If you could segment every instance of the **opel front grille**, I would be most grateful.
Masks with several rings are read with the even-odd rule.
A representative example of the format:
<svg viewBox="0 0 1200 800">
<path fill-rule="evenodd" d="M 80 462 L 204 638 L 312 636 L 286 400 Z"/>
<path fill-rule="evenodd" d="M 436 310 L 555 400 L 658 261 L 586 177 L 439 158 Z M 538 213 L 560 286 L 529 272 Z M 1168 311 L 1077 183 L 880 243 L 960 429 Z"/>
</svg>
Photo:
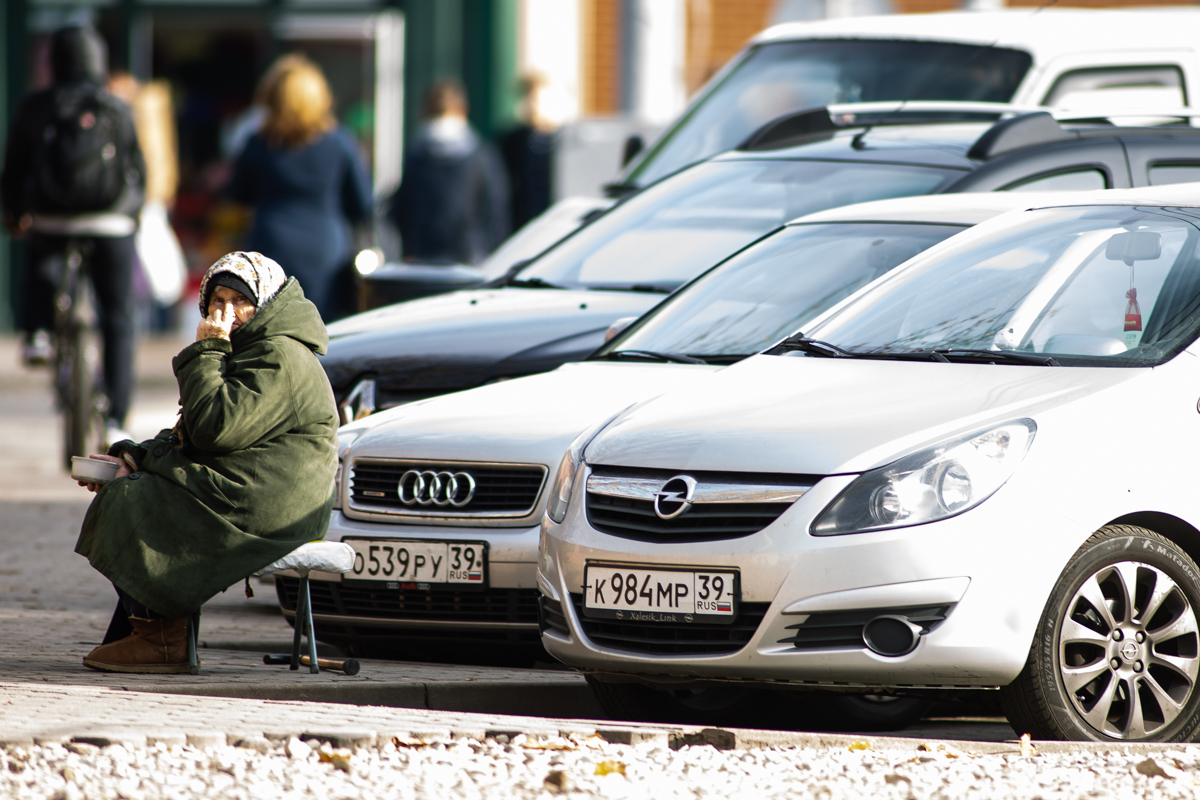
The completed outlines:
<svg viewBox="0 0 1200 800">
<path fill-rule="evenodd" d="M 582 631 L 593 643 L 606 648 L 648 655 L 729 655 L 742 650 L 754 635 L 766 614 L 769 603 L 744 602 L 739 605 L 738 616 L 731 624 L 640 622 L 592 618 L 585 615 L 582 595 L 573 593 L 571 600 Z M 543 616 L 543 625 L 551 629 L 555 628 L 551 616 Z"/>
<path fill-rule="evenodd" d="M 738 538 L 758 532 L 772 523 L 812 487 L 817 479 L 804 476 L 765 476 L 734 473 L 676 472 L 605 467 L 595 467 L 587 482 L 586 509 L 589 523 L 600 532 L 633 540 L 666 543 L 688 543 Z M 679 496 L 686 493 L 691 495 L 688 507 L 680 512 Z"/>
</svg>

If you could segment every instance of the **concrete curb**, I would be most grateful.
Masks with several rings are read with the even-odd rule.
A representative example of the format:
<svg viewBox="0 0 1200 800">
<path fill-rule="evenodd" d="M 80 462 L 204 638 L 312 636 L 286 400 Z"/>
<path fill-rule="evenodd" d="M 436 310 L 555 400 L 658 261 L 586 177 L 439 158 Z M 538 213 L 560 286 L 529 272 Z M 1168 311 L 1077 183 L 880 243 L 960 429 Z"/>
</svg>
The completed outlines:
<svg viewBox="0 0 1200 800">
<path fill-rule="evenodd" d="M 305 684 L 247 684 L 237 683 L 189 684 L 139 684 L 118 687 L 129 691 L 260 700 L 321 702 L 354 705 L 511 715 L 603 719 L 605 715 L 586 686 L 576 681 L 480 681 L 468 682 L 389 682 L 339 681 Z"/>
<path fill-rule="evenodd" d="M 557 732 L 538 725 L 534 731 L 515 718 L 511 726 L 500 720 L 492 726 L 459 723 L 448 727 L 422 727 L 402 731 L 359 729 L 273 729 L 258 733 L 231 734 L 214 731 L 173 731 L 95 730 L 74 735 L 0 737 L 0 748 L 11 749 L 52 744 L 101 747 L 118 745 L 137 750 L 158 744 L 207 748 L 228 745 L 260 749 L 263 741 L 274 744 L 294 738 L 346 748 L 379 747 L 391 743 L 412 748 L 458 739 L 509 741 L 520 734 L 536 741 L 558 737 L 577 740 L 597 736 L 610 743 L 631 745 L 646 744 L 675 750 L 687 746 L 710 746 L 718 750 L 750 750 L 766 748 L 789 748 L 812 750 L 867 750 L 911 753 L 924 760 L 991 755 L 1022 756 L 1017 741 L 1003 743 L 802 733 L 735 729 L 659 726 L 613 723 L 594 728 L 588 721 L 557 720 Z M 1034 741 L 1035 752 L 1025 758 L 1035 759 L 1044 754 L 1085 753 L 1096 755 L 1149 755 L 1187 748 L 1188 743 L 1120 744 L 1097 742 Z"/>
</svg>

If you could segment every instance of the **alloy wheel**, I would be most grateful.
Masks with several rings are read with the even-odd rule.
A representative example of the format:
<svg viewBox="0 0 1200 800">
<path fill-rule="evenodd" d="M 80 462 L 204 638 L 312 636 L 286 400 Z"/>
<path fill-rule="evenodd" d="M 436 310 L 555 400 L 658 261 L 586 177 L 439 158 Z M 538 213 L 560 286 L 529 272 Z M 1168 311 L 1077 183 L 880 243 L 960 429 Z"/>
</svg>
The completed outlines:
<svg viewBox="0 0 1200 800">
<path fill-rule="evenodd" d="M 1105 737 L 1130 740 L 1150 738 L 1179 717 L 1195 688 L 1200 666 L 1200 630 L 1196 610 L 1181 587 L 1167 573 L 1145 562 L 1123 561 L 1100 568 L 1083 581 L 1067 605 L 1058 635 L 1057 650 L 1062 685 L 1083 721 Z"/>
</svg>

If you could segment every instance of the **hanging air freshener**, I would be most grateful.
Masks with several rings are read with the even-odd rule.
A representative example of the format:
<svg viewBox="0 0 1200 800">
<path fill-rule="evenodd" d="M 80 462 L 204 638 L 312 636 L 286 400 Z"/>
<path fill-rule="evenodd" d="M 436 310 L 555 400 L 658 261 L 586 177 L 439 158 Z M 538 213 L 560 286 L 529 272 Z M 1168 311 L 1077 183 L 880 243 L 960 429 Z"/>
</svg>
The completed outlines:
<svg viewBox="0 0 1200 800">
<path fill-rule="evenodd" d="M 1126 350 L 1131 350 L 1139 346 L 1142 333 L 1142 318 L 1140 308 L 1137 299 L 1137 289 L 1132 287 L 1126 292 L 1127 303 L 1124 326 Z"/>
</svg>

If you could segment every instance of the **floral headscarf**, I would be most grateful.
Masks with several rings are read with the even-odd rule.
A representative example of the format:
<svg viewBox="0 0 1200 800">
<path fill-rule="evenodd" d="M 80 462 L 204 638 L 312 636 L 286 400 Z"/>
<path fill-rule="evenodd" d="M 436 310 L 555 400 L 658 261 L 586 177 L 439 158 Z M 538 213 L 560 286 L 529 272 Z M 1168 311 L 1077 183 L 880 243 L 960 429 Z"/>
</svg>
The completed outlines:
<svg viewBox="0 0 1200 800">
<path fill-rule="evenodd" d="M 217 274 L 225 272 L 231 273 L 242 281 L 254 292 L 257 308 L 261 309 L 281 290 L 287 278 L 281 266 L 276 262 L 256 252 L 235 251 L 224 256 L 208 269 L 200 285 L 198 300 L 202 316 L 206 316 L 208 312 L 205 302 L 211 281 Z"/>
</svg>

